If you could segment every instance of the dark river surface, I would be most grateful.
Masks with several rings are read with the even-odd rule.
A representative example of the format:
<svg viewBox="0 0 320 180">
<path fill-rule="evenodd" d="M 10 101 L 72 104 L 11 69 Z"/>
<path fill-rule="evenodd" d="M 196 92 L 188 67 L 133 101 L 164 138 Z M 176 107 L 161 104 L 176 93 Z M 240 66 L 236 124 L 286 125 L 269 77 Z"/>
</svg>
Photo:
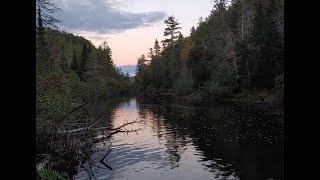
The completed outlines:
<svg viewBox="0 0 320 180">
<path fill-rule="evenodd" d="M 139 180 L 171 180 L 175 179 L 188 180 L 240 179 L 257 180 L 279 180 L 284 179 L 284 118 L 283 108 L 266 105 L 238 105 L 231 103 L 216 105 L 205 104 L 196 105 L 170 100 L 160 100 L 144 98 L 129 98 L 110 104 L 99 106 L 102 115 L 108 118 L 107 124 L 112 127 L 117 127 L 123 124 L 124 120 L 132 121 L 138 118 L 143 122 L 127 126 L 127 129 L 141 129 L 133 133 L 119 133 L 111 136 L 112 150 L 105 161 L 113 170 L 108 169 L 99 162 L 105 152 L 97 151 L 91 155 L 91 160 L 77 168 L 77 174 L 72 179 Z M 105 149 L 104 143 L 97 143 L 95 149 Z"/>
</svg>

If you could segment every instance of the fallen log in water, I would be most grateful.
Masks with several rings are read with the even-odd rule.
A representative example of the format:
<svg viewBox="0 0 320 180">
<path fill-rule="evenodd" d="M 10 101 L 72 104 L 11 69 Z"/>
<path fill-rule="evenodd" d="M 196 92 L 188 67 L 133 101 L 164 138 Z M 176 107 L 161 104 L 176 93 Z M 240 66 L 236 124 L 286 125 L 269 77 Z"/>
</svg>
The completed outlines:
<svg viewBox="0 0 320 180">
<path fill-rule="evenodd" d="M 103 117 L 101 118 L 97 121 L 96 121 L 90 125 L 82 128 L 73 129 L 69 130 L 64 130 L 58 129 L 57 132 L 59 134 L 71 133 L 75 133 L 83 131 L 90 131 L 88 130 L 93 131 L 95 131 L 95 129 L 90 129 L 104 118 Z"/>
<path fill-rule="evenodd" d="M 105 123 L 101 122 L 104 118 L 103 117 L 98 120 L 89 122 L 82 127 L 71 129 L 56 129 L 56 139 L 52 142 L 51 147 L 54 151 L 53 158 L 46 159 L 41 161 L 41 163 L 36 167 L 40 169 L 44 167 L 49 163 L 51 159 L 52 162 L 57 161 L 53 164 L 59 166 L 60 162 L 65 162 L 82 163 L 86 161 L 91 159 L 91 154 L 95 151 L 93 147 L 97 143 L 101 142 L 105 143 L 106 140 L 111 143 L 105 147 L 107 151 L 106 152 L 99 162 L 111 171 L 112 169 L 105 160 L 111 151 L 112 142 L 110 140 L 111 136 L 120 133 L 125 133 L 136 132 L 140 129 L 130 129 L 126 126 L 136 123 L 142 122 L 137 119 L 130 122 L 124 120 L 124 124 L 115 128 L 110 128 L 106 127 Z M 96 132 L 102 131 L 101 136 L 97 136 Z M 59 127 L 62 128 L 69 125 L 65 124 Z M 64 158 L 66 160 L 60 160 Z M 104 127 L 99 127 L 99 125 L 102 126 Z"/>
<path fill-rule="evenodd" d="M 128 122 L 116 128 L 101 127 L 95 128 L 91 128 L 95 125 L 100 121 L 104 118 L 102 118 L 92 124 L 86 127 L 73 129 L 69 130 L 65 130 L 59 129 L 57 131 L 58 134 L 77 133 L 81 132 L 86 133 L 87 133 L 90 129 L 90 132 L 99 131 L 103 130 L 116 131 L 127 126 L 131 124 L 136 123 L 138 122 L 137 119 L 131 122 Z M 87 132 L 83 132 L 83 131 L 87 131 Z M 140 122 L 142 122 L 142 121 L 138 121 Z M 124 132 L 126 132 L 125 130 Z"/>
</svg>

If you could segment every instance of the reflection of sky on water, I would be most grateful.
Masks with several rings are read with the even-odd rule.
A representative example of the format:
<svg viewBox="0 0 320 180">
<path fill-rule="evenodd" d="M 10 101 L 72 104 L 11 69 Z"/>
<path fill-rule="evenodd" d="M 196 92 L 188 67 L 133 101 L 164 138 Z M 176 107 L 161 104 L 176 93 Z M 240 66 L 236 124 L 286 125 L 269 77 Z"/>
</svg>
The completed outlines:
<svg viewBox="0 0 320 180">
<path fill-rule="evenodd" d="M 131 98 L 129 101 L 123 102 L 120 104 L 120 109 L 119 107 L 120 112 L 122 110 L 132 109 L 130 110 L 136 109 L 138 108 L 137 103 L 135 98 Z"/>
<path fill-rule="evenodd" d="M 102 165 L 99 160 L 103 155 L 103 151 L 95 153 L 92 159 L 96 159 L 93 164 L 93 173 L 97 179 L 162 179 L 241 179 L 262 179 L 276 176 L 283 177 L 281 170 L 283 167 L 283 158 L 282 139 L 281 132 L 274 135 L 272 133 L 283 128 L 280 121 L 272 116 L 260 114 L 261 112 L 255 112 L 258 116 L 246 112 L 242 114 L 231 108 L 220 107 L 215 109 L 197 108 L 172 104 L 168 105 L 137 102 L 136 98 L 123 103 L 112 111 L 112 124 L 114 128 L 121 125 L 127 121 L 132 121 L 136 119 L 143 120 L 143 122 L 138 124 L 133 124 L 126 127 L 128 130 L 141 128 L 137 133 L 124 134 L 124 133 L 117 134 L 112 137 L 112 151 L 107 158 L 107 163 L 114 169 L 112 170 L 97 167 Z M 78 177 L 88 177 L 88 172 L 79 170 Z M 248 144 L 246 139 L 249 139 L 252 143 Z M 267 144 L 255 144 L 258 142 L 263 142 Z M 264 119 L 259 121 L 259 116 Z M 273 144 L 268 144 L 272 139 Z"/>
</svg>

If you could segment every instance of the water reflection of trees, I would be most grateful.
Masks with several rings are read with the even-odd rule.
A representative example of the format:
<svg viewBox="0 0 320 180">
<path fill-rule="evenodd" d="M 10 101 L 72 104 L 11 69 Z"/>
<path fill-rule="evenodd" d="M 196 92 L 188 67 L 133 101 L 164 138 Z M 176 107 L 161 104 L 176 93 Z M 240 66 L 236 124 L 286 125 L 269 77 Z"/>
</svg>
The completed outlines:
<svg viewBox="0 0 320 180">
<path fill-rule="evenodd" d="M 245 179 L 258 179 L 272 177 L 283 179 L 282 171 L 283 169 L 283 152 L 280 147 L 283 141 L 279 138 L 283 137 L 283 124 L 277 124 L 284 117 L 267 108 L 259 108 L 247 106 L 230 105 L 224 106 L 218 106 L 210 108 L 202 107 L 183 106 L 178 104 L 163 102 L 157 102 L 150 100 L 139 100 L 139 103 L 144 104 L 139 110 L 142 114 L 151 111 L 153 115 L 153 124 L 155 131 L 160 139 L 162 133 L 166 132 L 165 136 L 167 151 L 171 165 L 174 167 L 179 165 L 180 158 L 187 143 L 186 137 L 190 136 L 193 143 L 197 150 L 203 153 L 202 159 L 204 167 L 205 166 L 213 171 L 217 171 L 223 176 L 227 176 L 235 172 L 235 176 Z M 277 170 L 273 170 L 273 167 L 277 167 Z M 259 143 L 263 145 L 254 145 Z"/>
<path fill-rule="evenodd" d="M 92 151 L 91 155 L 84 161 L 79 163 L 77 167 L 78 174 L 74 178 L 81 177 L 87 177 L 90 179 L 95 179 L 99 171 L 105 171 L 111 168 L 108 164 L 104 163 L 105 164 L 101 163 L 101 158 L 106 155 L 106 153 L 110 150 L 111 142 L 106 140 L 98 143 L 91 147 Z M 108 127 L 108 129 L 112 129 L 115 128 L 111 120 L 115 114 L 117 109 L 121 106 L 129 106 L 129 99 L 123 98 L 122 99 L 118 99 L 100 100 L 93 101 L 90 105 L 83 109 L 84 114 L 86 114 L 92 118 L 90 119 L 95 119 L 99 118 L 104 117 L 105 121 L 98 122 L 101 127 Z M 96 132 L 94 137 L 101 137 L 106 134 L 110 134 L 109 130 L 102 130 Z"/>
<path fill-rule="evenodd" d="M 181 156 L 185 149 L 187 142 L 185 137 L 187 135 L 183 126 L 182 126 L 182 121 L 175 116 L 176 114 L 173 108 L 169 106 L 164 104 L 155 106 L 150 104 L 149 105 L 145 102 L 144 106 L 140 106 L 139 111 L 139 115 L 142 117 L 146 117 L 146 114 L 148 114 L 152 117 L 153 129 L 157 136 L 160 143 L 162 139 L 166 139 L 164 144 L 167 148 L 165 152 L 168 154 L 168 159 L 172 168 L 178 167 Z"/>
</svg>

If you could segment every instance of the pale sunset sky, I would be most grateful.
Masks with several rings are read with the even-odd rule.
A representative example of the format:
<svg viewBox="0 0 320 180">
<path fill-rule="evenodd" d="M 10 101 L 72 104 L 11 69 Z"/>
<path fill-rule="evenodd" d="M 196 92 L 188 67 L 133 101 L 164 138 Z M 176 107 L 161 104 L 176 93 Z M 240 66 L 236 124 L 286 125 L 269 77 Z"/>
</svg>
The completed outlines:
<svg viewBox="0 0 320 180">
<path fill-rule="evenodd" d="M 206 18 L 214 6 L 212 0 L 53 0 L 51 1 L 63 10 L 54 15 L 62 22 L 59 25 L 60 29 L 89 39 L 97 48 L 105 39 L 112 50 L 113 63 L 117 66 L 133 64 L 137 64 L 137 59 L 143 54 L 148 55 L 149 48 L 153 47 L 156 38 L 160 43 L 164 38 L 163 33 L 166 26 L 163 21 L 169 16 L 174 15 L 182 27 L 181 32 L 184 36 L 189 36 L 191 27 L 194 26 L 196 27 L 200 17 Z"/>
</svg>

